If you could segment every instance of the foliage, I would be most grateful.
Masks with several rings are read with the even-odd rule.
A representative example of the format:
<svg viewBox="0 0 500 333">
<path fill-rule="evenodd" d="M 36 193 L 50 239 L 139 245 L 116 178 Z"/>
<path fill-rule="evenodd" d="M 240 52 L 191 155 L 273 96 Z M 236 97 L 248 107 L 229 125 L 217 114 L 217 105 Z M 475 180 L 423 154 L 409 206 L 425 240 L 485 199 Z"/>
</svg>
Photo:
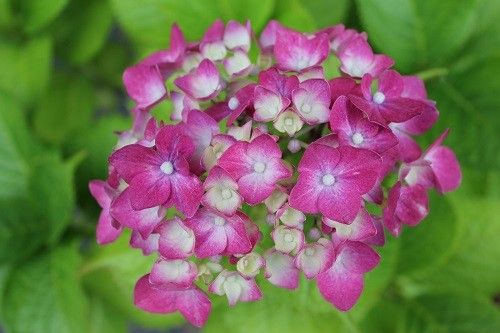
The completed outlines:
<svg viewBox="0 0 500 333">
<path fill-rule="evenodd" d="M 322 301 L 311 284 L 304 281 L 295 293 L 267 292 L 266 300 L 257 304 L 240 304 L 233 308 L 215 305 L 207 331 L 307 332 L 312 331 L 351 332 L 500 332 L 500 309 L 492 300 L 500 294 L 500 245 L 498 241 L 500 196 L 500 116 L 500 3 L 495 0 L 356 0 L 243 0 L 239 1 L 101 0 L 0 0 L 0 322 L 8 333 L 32 332 L 125 332 L 127 323 L 134 322 L 145 326 L 164 327 L 181 325 L 180 316 L 150 316 L 133 308 L 131 298 L 133 283 L 151 264 L 151 260 L 126 250 L 127 234 L 116 244 L 101 248 L 94 244 L 93 233 L 98 211 L 87 190 L 88 179 L 105 178 L 105 159 L 115 143 L 112 131 L 127 127 L 126 110 L 121 78 L 123 69 L 151 50 L 167 47 L 170 24 L 177 21 L 190 38 L 197 38 L 215 18 L 244 20 L 250 18 L 255 30 L 260 31 L 269 19 L 274 18 L 289 26 L 309 31 L 340 22 L 365 30 L 376 49 L 395 58 L 399 70 L 407 75 L 417 73 L 427 80 L 430 98 L 437 100 L 440 116 L 436 130 L 422 141 L 430 142 L 446 125 L 453 129 L 447 143 L 455 150 L 464 168 L 464 185 L 446 201 L 431 199 L 431 214 L 417 229 L 407 229 L 399 239 L 390 239 L 379 267 L 367 275 L 365 292 L 358 305 L 349 313 L 339 313 Z"/>
</svg>

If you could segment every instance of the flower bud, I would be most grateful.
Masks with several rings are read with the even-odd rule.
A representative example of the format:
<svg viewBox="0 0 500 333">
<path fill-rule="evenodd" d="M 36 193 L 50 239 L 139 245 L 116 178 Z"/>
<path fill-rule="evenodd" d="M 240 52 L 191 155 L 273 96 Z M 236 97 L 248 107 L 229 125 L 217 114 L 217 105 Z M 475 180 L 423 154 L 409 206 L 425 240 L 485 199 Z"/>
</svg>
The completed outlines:
<svg viewBox="0 0 500 333">
<path fill-rule="evenodd" d="M 275 244 L 275 249 L 283 253 L 295 255 L 302 248 L 304 244 L 304 234 L 300 230 L 283 226 L 277 226 L 273 231 L 271 235 Z"/>
<path fill-rule="evenodd" d="M 287 147 L 288 149 L 291 153 L 297 153 L 301 148 L 301 144 L 299 140 L 295 139 L 291 139 L 288 143 Z"/>
<path fill-rule="evenodd" d="M 245 277 L 251 278 L 254 277 L 259 273 L 260 269 L 264 266 L 265 262 L 262 256 L 254 252 L 250 252 L 252 253 L 247 254 L 241 258 L 239 260 L 237 264 L 237 271 Z"/>
</svg>

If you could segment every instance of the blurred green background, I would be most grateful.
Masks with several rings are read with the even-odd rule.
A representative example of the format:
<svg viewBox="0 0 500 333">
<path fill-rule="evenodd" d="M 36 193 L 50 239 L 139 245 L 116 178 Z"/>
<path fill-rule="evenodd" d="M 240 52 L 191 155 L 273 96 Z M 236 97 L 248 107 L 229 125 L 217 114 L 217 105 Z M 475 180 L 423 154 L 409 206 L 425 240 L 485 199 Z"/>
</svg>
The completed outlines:
<svg viewBox="0 0 500 333">
<path fill-rule="evenodd" d="M 295 29 L 310 31 L 340 22 L 368 32 L 369 40 L 377 51 L 386 53 L 396 60 L 396 68 L 405 74 L 419 74 L 425 79 L 430 97 L 436 101 L 441 114 L 435 129 L 420 141 L 426 144 L 446 127 L 453 129 L 446 143 L 456 151 L 463 167 L 464 179 L 460 189 L 444 198 L 432 195 L 430 216 L 417 228 L 405 230 L 399 239 L 390 239 L 381 251 L 382 265 L 367 275 L 365 291 L 358 305 L 350 313 L 340 314 L 320 298 L 313 284 L 304 282 L 295 293 L 263 285 L 266 298 L 261 302 L 228 308 L 225 299 L 216 299 L 206 332 L 500 332 L 500 0 L 213 0 L 209 1 L 137 0 L 0 0 L 0 328 L 10 333 L 99 333 L 138 332 L 142 326 L 163 333 L 174 327 L 192 331 L 178 315 L 163 316 L 146 314 L 135 309 L 132 303 L 132 289 L 136 279 L 149 270 L 153 258 L 143 258 L 139 251 L 128 249 L 128 235 L 123 235 L 116 244 L 98 248 L 93 237 L 98 210 L 87 189 L 88 180 L 106 176 L 106 159 L 116 140 L 113 131 L 125 129 L 131 124 L 126 112 L 130 106 L 121 83 L 121 72 L 152 50 L 167 48 L 170 24 L 178 22 L 189 40 L 198 38 L 215 18 L 244 20 L 249 18 L 258 33 L 271 17 Z"/>
</svg>

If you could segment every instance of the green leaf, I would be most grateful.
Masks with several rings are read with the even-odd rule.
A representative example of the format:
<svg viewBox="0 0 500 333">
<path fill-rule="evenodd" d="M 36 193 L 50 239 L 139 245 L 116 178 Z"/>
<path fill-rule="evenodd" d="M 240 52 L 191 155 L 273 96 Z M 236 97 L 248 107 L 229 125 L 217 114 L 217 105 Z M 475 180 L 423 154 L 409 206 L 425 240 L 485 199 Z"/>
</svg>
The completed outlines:
<svg viewBox="0 0 500 333">
<path fill-rule="evenodd" d="M 337 311 L 325 301 L 313 296 L 311 288 L 317 289 L 313 282 L 303 280 L 299 289 L 294 291 L 280 289 L 271 285 L 266 281 L 262 281 L 258 284 L 263 288 L 264 298 L 258 302 L 244 303 L 239 303 L 233 307 L 228 307 L 227 302 L 224 296 L 217 299 L 209 319 L 204 329 L 208 333 L 225 331 L 237 333 L 256 332 L 287 332 L 291 333 L 298 332 L 357 332 L 349 315 Z M 318 311 L 318 307 L 323 309 L 328 306 L 329 311 Z"/>
<path fill-rule="evenodd" d="M 440 293 L 436 294 L 423 296 L 411 301 L 407 314 L 405 317 L 405 332 L 415 332 L 428 333 L 441 332 L 466 333 L 495 333 L 500 331 L 500 313 L 499 309 L 494 307 L 492 303 L 487 300 L 468 295 Z"/>
<path fill-rule="evenodd" d="M 490 298 L 500 290 L 500 245 L 498 238 L 500 231 L 500 225 L 498 221 L 498 209 L 500 201 L 487 199 L 477 199 L 470 196 L 461 196 L 457 195 L 451 197 L 454 208 L 461 224 L 465 226 L 458 243 L 459 245 L 445 264 L 438 268 L 427 273 L 414 277 L 413 281 L 419 288 L 430 292 L 434 292 L 446 290 L 455 292 L 467 290 L 472 294 L 480 293 Z"/>
<path fill-rule="evenodd" d="M 74 159 L 66 162 L 62 161 L 58 154 L 51 153 L 47 153 L 34 161 L 32 167 L 33 171 L 30 178 L 29 189 L 32 209 L 36 215 L 36 220 L 40 223 L 43 221 L 48 227 L 48 243 L 54 245 L 58 240 L 65 229 L 71 220 L 75 206 L 75 194 L 73 182 L 73 178 L 76 165 L 75 164 L 81 157 L 78 156 Z"/>
<path fill-rule="evenodd" d="M 126 118 L 118 115 L 100 117 L 97 122 L 91 126 L 70 137 L 66 145 L 66 149 L 72 154 L 82 152 L 86 154 L 86 159 L 78 166 L 76 174 L 76 181 L 80 203 L 91 203 L 92 207 L 95 207 L 95 199 L 91 198 L 88 189 L 88 182 L 92 179 L 105 179 L 107 176 L 107 160 L 117 141 L 117 137 L 116 132 L 125 130 L 130 128 L 130 118 Z"/>
<path fill-rule="evenodd" d="M 201 38 L 206 29 L 218 18 L 226 20 L 233 19 L 242 21 L 248 19 L 255 23 L 255 28 L 260 29 L 270 15 L 274 2 L 270 0 L 247 0 L 243 3 L 225 0 L 208 1 L 198 0 L 186 1 L 164 0 L 153 0 L 145 2 L 140 2 L 133 0 L 111 0 L 114 12 L 120 24 L 133 41 L 137 43 L 137 48 L 142 52 L 149 52 L 162 48 L 166 48 L 168 44 L 170 27 L 175 22 L 179 24 L 187 39 L 191 40 Z"/>
<path fill-rule="evenodd" d="M 80 286 L 76 275 L 80 260 L 77 249 L 77 244 L 72 244 L 59 247 L 53 251 L 32 259 L 15 269 L 10 276 L 3 301 L 4 317 L 4 324 L 8 331 L 18 333 L 44 333 L 48 332 L 71 333 L 88 333 L 88 307 L 87 300 Z"/>
<path fill-rule="evenodd" d="M 288 27 L 299 30 L 311 32 L 317 29 L 318 25 L 315 19 L 311 13 L 306 9 L 303 3 L 299 0 L 277 0 L 277 4 L 275 14 L 279 22 Z"/>
<path fill-rule="evenodd" d="M 117 310 L 107 304 L 100 299 L 96 297 L 92 297 L 90 300 L 90 310 L 89 333 L 122 333 L 127 332 L 126 318 L 120 314 Z"/>
<path fill-rule="evenodd" d="M 5 264 L 0 266 L 0 321 L 2 321 L 2 316 L 3 311 L 2 308 L 3 302 L 3 298 L 5 293 L 6 285 L 8 281 L 9 276 L 12 270 L 11 266 L 5 265 Z"/>
<path fill-rule="evenodd" d="M 396 67 L 406 72 L 443 65 L 462 47 L 473 33 L 478 17 L 476 16 L 479 0 L 465 0 L 461 1 L 447 0 L 358 0 L 357 3 L 362 23 L 375 47 L 395 59 Z"/>
<path fill-rule="evenodd" d="M 318 27 L 322 28 L 336 24 L 342 23 L 346 16 L 350 4 L 350 0 L 302 0 L 300 1 L 303 5 L 311 14 L 314 18 Z"/>
<path fill-rule="evenodd" d="M 17 44 L 0 40 L 0 73 L 0 92 L 4 92 L 15 98 L 24 105 L 29 105 L 40 97 L 46 88 L 50 79 L 50 73 L 52 62 L 52 42 L 50 37 L 37 37 L 23 44 Z"/>
<path fill-rule="evenodd" d="M 452 206 L 447 199 L 432 192 L 430 194 L 430 214 L 417 226 L 412 228 L 406 227 L 400 237 L 401 243 L 397 270 L 398 274 L 422 274 L 422 271 L 431 270 L 433 267 L 441 265 L 446 262 L 459 245 L 460 230 L 461 224 L 460 224 Z"/>
<path fill-rule="evenodd" d="M 0 0 L 0 29 L 4 29 L 8 27 L 12 24 L 13 19 L 13 15 L 11 5 L 9 0 Z"/>
<path fill-rule="evenodd" d="M 428 89 L 430 97 L 437 101 L 440 112 L 440 119 L 434 128 L 426 136 L 428 143 L 446 128 L 452 128 L 451 132 L 445 143 L 454 149 L 461 163 L 465 166 L 480 170 L 496 169 L 500 168 L 500 141 L 494 139 L 500 129 L 500 119 L 497 115 L 497 111 L 500 107 L 500 84 L 499 80 L 491 79 L 500 76 L 500 52 L 495 56 L 481 60 L 472 67 L 454 69 L 450 69 L 450 74 L 437 80 L 430 82 Z M 481 143 L 479 148 L 477 142 Z"/>
<path fill-rule="evenodd" d="M 27 180 L 29 172 L 28 166 L 25 157 L 29 148 L 28 135 L 21 110 L 13 101 L 0 93 L 0 199 L 19 197 L 26 194 L 27 186 Z"/>
<path fill-rule="evenodd" d="M 20 9 L 23 29 L 28 33 L 35 33 L 53 20 L 64 8 L 68 2 L 68 0 L 39 0 L 35 1 L 27 0 L 22 0 L 18 2 Z"/>
<path fill-rule="evenodd" d="M 181 315 L 177 314 L 165 315 L 151 314 L 138 309 L 133 305 L 133 291 L 136 281 L 151 270 L 155 258 L 152 256 L 147 257 L 143 256 L 140 250 L 130 248 L 128 244 L 128 239 L 129 233 L 124 233 L 116 242 L 103 247 L 97 247 L 92 255 L 84 264 L 81 269 L 80 274 L 89 293 L 98 296 L 117 309 L 130 320 L 137 322 L 144 326 L 151 327 L 162 327 L 178 325 L 183 322 Z"/>
<path fill-rule="evenodd" d="M 54 79 L 50 88 L 51 93 L 44 96 L 39 102 L 34 115 L 34 128 L 36 133 L 45 141 L 55 144 L 61 144 L 69 137 L 83 128 L 88 127 L 95 107 L 94 91 L 91 83 L 80 76 L 73 76 L 58 74 Z"/>
<path fill-rule="evenodd" d="M 64 15 L 62 23 L 71 27 L 65 38 L 60 43 L 61 53 L 74 64 L 81 65 L 96 55 L 99 50 L 103 47 L 108 37 L 112 24 L 112 14 L 110 4 L 106 1 L 95 0 L 89 1 L 83 1 L 73 1 Z"/>
</svg>

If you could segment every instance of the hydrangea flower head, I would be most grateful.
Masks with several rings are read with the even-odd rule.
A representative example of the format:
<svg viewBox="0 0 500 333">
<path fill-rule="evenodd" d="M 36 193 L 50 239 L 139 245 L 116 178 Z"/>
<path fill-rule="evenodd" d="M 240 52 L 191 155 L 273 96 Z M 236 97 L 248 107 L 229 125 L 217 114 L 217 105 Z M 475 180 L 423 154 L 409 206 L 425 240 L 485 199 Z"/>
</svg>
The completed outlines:
<svg viewBox="0 0 500 333">
<path fill-rule="evenodd" d="M 374 269 L 380 261 L 376 248 L 385 244 L 385 230 L 397 238 L 405 226 L 417 226 L 429 212 L 428 191 L 435 189 L 441 194 L 457 189 L 461 180 L 460 167 L 453 151 L 442 144 L 448 131 L 423 151 L 413 138 L 431 129 L 439 115 L 435 102 L 428 100 L 423 81 L 414 76 L 403 76 L 393 69 L 394 62 L 388 55 L 374 54 L 366 34 L 338 25 L 313 33 L 300 33 L 271 20 L 257 38 L 249 23 L 217 21 L 208 28 L 200 41 L 187 43 L 178 25 L 172 27 L 170 48 L 156 52 L 126 70 L 123 77 L 126 91 L 135 103 L 132 128 L 120 134 L 115 148 L 109 158 L 109 179 L 91 181 L 88 187 L 102 209 L 96 232 L 98 244 L 112 243 L 126 227 L 132 230 L 130 245 L 145 255 L 158 255 L 156 262 L 136 283 L 133 300 L 138 308 L 155 313 L 179 312 L 195 326 L 203 326 L 209 315 L 213 298 L 223 296 L 231 306 L 239 302 L 255 302 L 266 296 L 258 286 L 264 278 L 278 288 L 297 289 L 301 274 L 316 284 L 323 297 L 340 311 L 347 311 L 355 305 L 363 290 L 364 274 Z M 338 76 L 325 76 L 328 56 L 338 58 Z M 160 119 L 171 119 L 166 123 L 155 118 L 161 110 L 156 107 L 167 100 L 169 112 Z M 370 206 L 379 206 L 380 215 L 371 214 Z M 258 45 L 258 53 L 251 50 L 253 44 Z"/>
</svg>

